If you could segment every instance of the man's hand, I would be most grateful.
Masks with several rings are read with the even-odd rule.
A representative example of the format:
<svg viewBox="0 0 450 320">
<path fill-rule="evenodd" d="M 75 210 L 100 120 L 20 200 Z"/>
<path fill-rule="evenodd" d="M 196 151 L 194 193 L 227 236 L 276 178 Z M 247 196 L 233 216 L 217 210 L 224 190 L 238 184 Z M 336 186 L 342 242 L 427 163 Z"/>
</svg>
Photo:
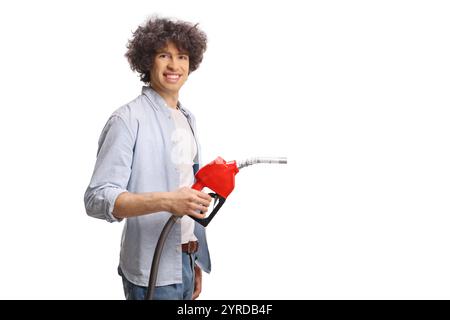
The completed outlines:
<svg viewBox="0 0 450 320">
<path fill-rule="evenodd" d="M 170 193 L 168 207 L 170 212 L 177 216 L 190 215 L 197 218 L 204 218 L 208 208 L 212 199 L 208 194 L 197 190 L 192 189 L 188 187 L 182 187 Z M 203 213 L 198 213 L 197 211 L 201 211 Z"/>
<path fill-rule="evenodd" d="M 194 269 L 195 273 L 195 277 L 194 288 L 192 299 L 194 300 L 197 299 L 201 292 L 202 288 L 202 272 L 201 268 L 196 265 L 195 265 Z"/>
</svg>

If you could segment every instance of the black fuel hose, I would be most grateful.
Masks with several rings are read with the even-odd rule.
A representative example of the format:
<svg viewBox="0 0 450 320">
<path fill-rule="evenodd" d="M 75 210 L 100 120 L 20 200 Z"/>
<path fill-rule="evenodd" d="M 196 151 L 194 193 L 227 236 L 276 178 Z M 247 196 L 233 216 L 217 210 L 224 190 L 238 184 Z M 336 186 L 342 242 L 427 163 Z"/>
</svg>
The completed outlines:
<svg viewBox="0 0 450 320">
<path fill-rule="evenodd" d="M 149 280 L 146 296 L 146 300 L 152 300 L 154 294 L 159 265 L 160 259 L 166 239 L 171 230 L 173 226 L 180 217 L 175 217 L 177 216 L 172 215 L 168 220 L 164 226 L 157 243 L 153 257 Z"/>
</svg>

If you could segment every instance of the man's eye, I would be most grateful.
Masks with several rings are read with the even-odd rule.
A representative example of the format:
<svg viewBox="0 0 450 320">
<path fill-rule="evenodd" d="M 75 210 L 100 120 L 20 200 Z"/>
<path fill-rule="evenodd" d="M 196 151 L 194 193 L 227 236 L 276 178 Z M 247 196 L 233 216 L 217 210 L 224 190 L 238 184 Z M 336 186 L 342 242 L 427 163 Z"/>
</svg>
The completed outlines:
<svg viewBox="0 0 450 320">
<path fill-rule="evenodd" d="M 188 60 L 189 57 L 187 55 L 183 55 L 179 57 L 181 58 L 180 59 L 184 60 Z"/>
<path fill-rule="evenodd" d="M 166 58 L 169 56 L 166 54 L 160 54 L 159 57 L 162 58 Z"/>
</svg>

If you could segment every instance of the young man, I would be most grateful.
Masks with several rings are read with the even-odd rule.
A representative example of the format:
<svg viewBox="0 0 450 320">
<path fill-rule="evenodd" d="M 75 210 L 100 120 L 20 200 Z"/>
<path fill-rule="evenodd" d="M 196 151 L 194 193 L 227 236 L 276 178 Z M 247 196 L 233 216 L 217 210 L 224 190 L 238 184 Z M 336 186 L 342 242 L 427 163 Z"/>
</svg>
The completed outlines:
<svg viewBox="0 0 450 320">
<path fill-rule="evenodd" d="M 166 241 L 161 258 L 154 299 L 196 299 L 201 291 L 201 269 L 210 273 L 210 261 L 204 228 L 188 216 L 203 217 L 212 199 L 208 194 L 191 189 L 196 171 L 199 167 L 200 153 L 194 116 L 179 103 L 179 91 L 192 71 L 196 70 L 201 62 L 206 48 L 206 35 L 194 25 L 186 22 L 159 18 L 152 18 L 136 30 L 128 44 L 126 56 L 132 69 L 138 72 L 142 81 L 147 85 L 142 88 L 142 94 L 134 100 L 115 111 L 109 119 L 100 136 L 96 163 L 92 178 L 84 197 L 87 215 L 113 222 L 125 219 L 118 272 L 122 277 L 126 299 L 144 299 L 147 289 L 152 258 L 160 232 L 171 214 L 182 216 L 174 226 Z"/>
</svg>

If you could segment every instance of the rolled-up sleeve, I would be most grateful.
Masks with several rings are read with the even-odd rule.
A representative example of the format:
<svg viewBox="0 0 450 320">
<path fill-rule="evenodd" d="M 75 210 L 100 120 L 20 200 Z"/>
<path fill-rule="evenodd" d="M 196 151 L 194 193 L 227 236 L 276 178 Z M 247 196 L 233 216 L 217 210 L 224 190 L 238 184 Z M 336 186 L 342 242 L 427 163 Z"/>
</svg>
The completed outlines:
<svg viewBox="0 0 450 320">
<path fill-rule="evenodd" d="M 109 222 L 121 221 L 113 216 L 113 211 L 115 202 L 120 193 L 127 192 L 127 187 L 130 177 L 133 158 L 133 150 L 135 138 L 124 120 L 119 115 L 112 115 L 106 124 L 100 136 L 96 163 L 92 177 L 84 196 L 84 201 L 87 214 L 92 217 L 106 220 Z"/>
</svg>

